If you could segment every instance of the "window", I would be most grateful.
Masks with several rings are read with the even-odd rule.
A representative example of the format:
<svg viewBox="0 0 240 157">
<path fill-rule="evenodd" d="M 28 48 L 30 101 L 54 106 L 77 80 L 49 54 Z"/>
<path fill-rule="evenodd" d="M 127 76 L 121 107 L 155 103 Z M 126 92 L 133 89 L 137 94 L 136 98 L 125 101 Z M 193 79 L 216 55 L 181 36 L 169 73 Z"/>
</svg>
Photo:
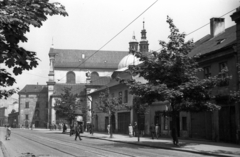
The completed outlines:
<svg viewBox="0 0 240 157">
<path fill-rule="evenodd" d="M 168 121 L 168 117 L 166 116 L 164 116 L 164 130 L 168 130 L 169 126 L 168 123 L 169 125 Z"/>
<path fill-rule="evenodd" d="M 114 96 L 114 93 L 111 93 L 111 97 L 114 98 L 115 94 Z"/>
<path fill-rule="evenodd" d="M 39 108 L 39 102 L 37 100 L 36 104 L 36 108 Z"/>
<path fill-rule="evenodd" d="M 35 113 L 34 117 L 35 116 L 37 119 L 39 116 L 39 110 L 36 110 Z"/>
<path fill-rule="evenodd" d="M 219 63 L 219 68 L 220 78 L 224 78 L 223 79 L 227 77 L 228 73 L 228 69 L 227 62 L 223 62 Z M 221 81 L 220 86 L 226 86 L 230 83 L 228 82 L 230 81 L 226 80 L 222 82 Z"/>
<path fill-rule="evenodd" d="M 125 90 L 124 93 L 124 103 L 127 103 L 128 101 L 128 90 Z"/>
<path fill-rule="evenodd" d="M 67 73 L 67 83 L 75 84 L 75 73 L 71 71 Z"/>
<path fill-rule="evenodd" d="M 187 128 L 187 117 L 182 117 L 182 130 L 185 130 L 186 132 Z"/>
<path fill-rule="evenodd" d="M 203 68 L 204 72 L 204 79 L 209 78 L 211 75 L 210 68 L 212 67 L 208 66 Z"/>
<path fill-rule="evenodd" d="M 119 103 L 122 104 L 122 92 L 119 92 Z"/>
<path fill-rule="evenodd" d="M 91 81 L 97 80 L 99 78 L 99 74 L 96 72 L 92 72 L 91 75 Z"/>
<path fill-rule="evenodd" d="M 25 116 L 25 120 L 29 120 L 29 117 L 27 113 Z"/>
<path fill-rule="evenodd" d="M 29 102 L 26 102 L 25 104 L 25 108 L 29 108 Z"/>
<path fill-rule="evenodd" d="M 26 98 L 30 97 L 28 96 L 30 95 L 26 94 Z"/>
</svg>

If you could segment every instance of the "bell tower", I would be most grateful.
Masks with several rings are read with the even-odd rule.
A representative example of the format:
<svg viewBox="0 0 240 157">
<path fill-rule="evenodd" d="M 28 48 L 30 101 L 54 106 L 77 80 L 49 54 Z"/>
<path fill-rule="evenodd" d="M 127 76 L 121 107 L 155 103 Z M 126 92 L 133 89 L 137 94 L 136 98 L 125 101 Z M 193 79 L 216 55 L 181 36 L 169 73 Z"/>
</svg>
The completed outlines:
<svg viewBox="0 0 240 157">
<path fill-rule="evenodd" d="M 129 43 L 129 53 L 134 53 L 138 51 L 138 43 L 135 37 L 135 36 L 134 32 L 133 35 L 132 39 Z"/>
<path fill-rule="evenodd" d="M 145 26 L 144 27 L 145 23 L 143 20 L 143 28 L 141 32 L 141 40 L 139 45 L 140 47 L 140 52 L 145 53 L 146 53 L 150 50 L 148 48 L 149 46 L 148 41 L 146 35 L 147 31 L 146 33 Z"/>
</svg>

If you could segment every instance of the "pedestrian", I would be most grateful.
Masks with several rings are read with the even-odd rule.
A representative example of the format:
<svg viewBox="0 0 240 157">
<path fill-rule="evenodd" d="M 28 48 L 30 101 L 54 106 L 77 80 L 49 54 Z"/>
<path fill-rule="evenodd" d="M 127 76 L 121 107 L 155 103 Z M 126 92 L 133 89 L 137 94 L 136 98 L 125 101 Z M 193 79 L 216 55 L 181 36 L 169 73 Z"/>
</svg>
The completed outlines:
<svg viewBox="0 0 240 157">
<path fill-rule="evenodd" d="M 111 127 L 109 123 L 107 127 L 108 133 L 109 135 L 110 133 L 110 127 Z"/>
<path fill-rule="evenodd" d="M 155 133 L 155 128 L 153 124 L 150 126 L 150 131 L 152 139 L 154 139 Z"/>
<path fill-rule="evenodd" d="M 90 134 L 92 134 L 93 136 L 94 130 L 94 125 L 92 123 L 90 129 Z"/>
<path fill-rule="evenodd" d="M 129 137 L 132 137 L 133 135 L 133 127 L 130 122 L 128 129 L 129 131 Z"/>
<path fill-rule="evenodd" d="M 63 133 L 66 133 L 67 127 L 65 123 L 63 125 Z"/>
<path fill-rule="evenodd" d="M 173 128 L 171 134 L 172 134 L 173 142 L 174 145 L 178 146 L 178 140 L 177 135 L 176 128 Z"/>
<path fill-rule="evenodd" d="M 80 124 L 77 124 L 75 128 L 75 140 L 76 142 L 78 136 L 80 141 L 81 139 L 82 141 L 80 134 L 82 131 L 81 130 L 82 128 Z"/>
<path fill-rule="evenodd" d="M 10 140 L 11 130 L 11 128 L 8 124 L 6 131 L 6 138 L 5 136 L 6 140 Z"/>
<path fill-rule="evenodd" d="M 159 126 L 160 125 L 156 124 L 155 129 L 156 138 L 158 139 L 159 137 Z"/>
<path fill-rule="evenodd" d="M 72 123 L 70 132 L 70 136 L 74 134 L 75 134 L 75 128 L 77 125 L 77 123 L 75 122 L 73 123 Z"/>
<path fill-rule="evenodd" d="M 133 136 L 137 137 L 138 131 L 138 127 L 137 122 L 135 122 L 133 128 Z"/>
</svg>

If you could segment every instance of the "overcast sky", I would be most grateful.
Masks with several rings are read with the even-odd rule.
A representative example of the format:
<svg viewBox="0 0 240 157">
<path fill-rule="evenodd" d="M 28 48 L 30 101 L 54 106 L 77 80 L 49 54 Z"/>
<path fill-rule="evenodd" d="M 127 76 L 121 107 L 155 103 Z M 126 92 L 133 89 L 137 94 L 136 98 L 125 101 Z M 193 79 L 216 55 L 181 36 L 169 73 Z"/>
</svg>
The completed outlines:
<svg viewBox="0 0 240 157">
<path fill-rule="evenodd" d="M 150 8 L 134 22 L 129 26 L 113 40 L 101 50 L 115 50 L 128 51 L 128 43 L 132 37 L 134 31 L 137 39 L 140 40 L 140 33 L 143 27 L 142 22 L 145 21 L 145 27 L 147 31 L 147 38 L 149 42 L 149 50 L 158 50 L 160 47 L 158 41 L 162 39 L 166 41 L 169 34 L 168 24 L 166 23 L 167 15 L 169 15 L 173 20 L 175 25 L 179 28 L 181 32 L 189 33 L 208 23 L 212 17 L 219 17 L 232 10 L 240 6 L 239 0 L 159 0 L 156 2 L 156 0 L 56 0 L 65 6 L 69 16 L 65 17 L 61 16 L 57 16 L 49 17 L 47 21 L 43 23 L 42 28 L 37 28 L 31 27 L 30 31 L 27 35 L 28 39 L 28 43 L 20 44 L 26 49 L 37 52 L 37 55 L 40 59 L 38 67 L 30 71 L 26 71 L 20 76 L 15 77 L 18 83 L 13 86 L 21 89 L 27 84 L 41 84 L 45 85 L 48 79 L 49 65 L 49 60 L 48 53 L 53 40 L 54 47 L 60 49 L 81 49 L 98 50 L 125 27 L 155 2 L 155 4 Z M 208 25 L 203 28 L 187 36 L 186 38 L 196 41 L 205 35 L 210 33 L 210 26 Z M 225 20 L 225 27 L 227 28 L 236 24 L 231 20 L 230 15 L 234 12 L 232 12 L 224 16 Z M 18 98 L 17 93 L 12 97 Z"/>
</svg>

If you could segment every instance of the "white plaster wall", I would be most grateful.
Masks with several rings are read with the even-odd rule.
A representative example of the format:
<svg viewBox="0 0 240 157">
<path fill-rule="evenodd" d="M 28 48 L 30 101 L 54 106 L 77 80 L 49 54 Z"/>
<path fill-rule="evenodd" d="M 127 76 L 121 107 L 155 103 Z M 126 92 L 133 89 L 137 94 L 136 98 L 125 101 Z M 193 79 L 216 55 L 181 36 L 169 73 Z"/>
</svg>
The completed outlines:
<svg viewBox="0 0 240 157">
<path fill-rule="evenodd" d="M 55 82 L 60 83 L 66 83 L 66 75 L 69 71 L 73 71 L 75 73 L 76 79 L 76 83 L 86 83 L 86 72 L 88 71 L 87 69 L 79 71 L 78 70 L 74 70 L 68 69 L 70 70 L 56 70 L 54 71 L 55 77 Z M 113 72 L 111 71 L 104 70 L 100 70 L 94 69 L 96 70 L 90 70 L 90 72 L 96 71 L 97 73 L 98 71 L 99 76 L 111 76 Z"/>
</svg>

